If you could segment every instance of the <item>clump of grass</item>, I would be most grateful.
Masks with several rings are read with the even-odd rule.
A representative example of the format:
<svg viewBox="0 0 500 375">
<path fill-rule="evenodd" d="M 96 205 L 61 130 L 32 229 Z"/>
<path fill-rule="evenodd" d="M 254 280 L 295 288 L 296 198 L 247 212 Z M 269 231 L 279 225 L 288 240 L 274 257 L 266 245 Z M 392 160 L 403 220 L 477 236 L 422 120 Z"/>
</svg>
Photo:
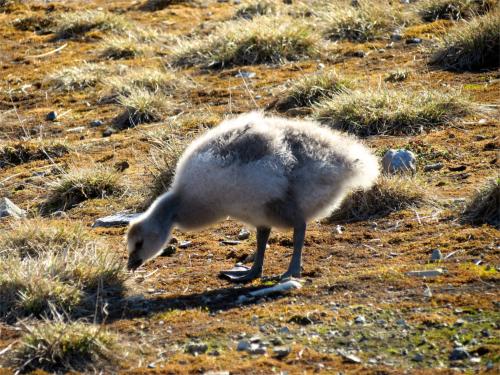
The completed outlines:
<svg viewBox="0 0 500 375">
<path fill-rule="evenodd" d="M 292 85 L 283 98 L 277 102 L 276 107 L 279 111 L 285 111 L 292 108 L 303 107 L 307 107 L 312 105 L 323 99 L 329 98 L 333 98 L 334 96 L 346 91 L 351 84 L 346 80 L 340 77 L 334 72 L 329 71 L 305 76 Z"/>
<path fill-rule="evenodd" d="M 42 204 L 41 209 L 42 213 L 45 214 L 60 210 L 67 210 L 89 199 L 102 198 L 120 194 L 125 190 L 119 180 L 120 176 L 115 170 L 96 166 L 92 168 L 75 169 L 63 174 L 61 178 L 51 184 L 49 196 L 46 201 Z"/>
<path fill-rule="evenodd" d="M 13 227 L 3 233 L 0 237 L 0 247 L 2 250 L 2 254 L 15 253 L 20 257 L 24 258 L 28 256 L 35 257 L 48 250 L 56 252 L 60 252 L 80 247 L 91 238 L 82 225 L 76 224 L 69 225 L 66 223 L 63 224 L 56 221 L 38 220 L 34 219 L 20 223 L 16 222 Z"/>
<path fill-rule="evenodd" d="M 141 88 L 153 92 L 160 92 L 168 95 L 180 89 L 184 89 L 190 86 L 189 80 L 179 77 L 179 73 L 171 70 L 167 70 L 162 67 L 158 68 L 139 68 L 127 71 L 125 75 L 121 76 L 114 76 L 109 78 L 104 81 L 105 85 L 110 86 L 111 90 L 114 94 L 120 94 L 124 96 L 128 96 L 133 92 L 135 88 Z"/>
<path fill-rule="evenodd" d="M 57 89 L 67 91 L 78 90 L 82 90 L 89 87 L 93 87 L 99 83 L 109 72 L 109 68 L 101 64 L 89 63 L 85 63 L 81 65 L 71 67 L 56 71 L 48 76 L 48 82 Z"/>
<path fill-rule="evenodd" d="M 58 38 L 71 38 L 78 37 L 90 31 L 95 30 L 118 33 L 132 29 L 132 24 L 125 17 L 110 12 L 95 10 L 87 10 L 83 11 L 78 11 L 61 14 L 59 19 L 56 20 L 56 24 L 55 31 Z"/>
<path fill-rule="evenodd" d="M 42 160 L 60 157 L 66 154 L 70 151 L 70 147 L 64 142 L 45 140 L 30 140 L 26 141 L 13 143 L 8 143 L 5 145 L 0 147 L 0 168 L 21 164 L 36 160 Z"/>
<path fill-rule="evenodd" d="M 390 72 L 384 79 L 384 81 L 389 82 L 401 82 L 405 80 L 409 77 L 410 73 L 408 71 L 404 70 L 397 70 L 393 72 Z"/>
<path fill-rule="evenodd" d="M 183 3 L 189 3 L 193 1 L 191 0 L 147 0 L 141 7 L 142 10 L 149 11 L 156 11 L 164 9 L 171 5 Z"/>
<path fill-rule="evenodd" d="M 382 89 L 378 91 L 364 91 L 358 90 L 338 95 L 333 99 L 320 102 L 315 108 L 315 118 L 332 127 L 362 136 L 366 136 L 383 134 L 390 135 L 404 135 L 417 134 L 426 129 L 442 125 L 466 115 L 472 111 L 472 104 L 456 92 L 444 93 L 432 91 L 411 92 Z"/>
<path fill-rule="evenodd" d="M 248 3 L 242 5 L 236 10 L 235 17 L 243 18 L 248 19 L 252 19 L 257 16 L 266 15 L 271 15 L 276 13 L 276 4 L 272 2 L 263 0 L 256 1 L 252 1 Z"/>
<path fill-rule="evenodd" d="M 162 119 L 165 113 L 169 111 L 169 106 L 172 106 L 172 103 L 166 96 L 159 92 L 152 92 L 146 89 L 136 87 L 131 89 L 127 95 L 122 94 L 118 96 L 118 103 L 126 109 L 117 119 L 115 125 L 117 128 L 122 129 L 132 127 L 142 123 L 148 123 L 158 121 Z"/>
<path fill-rule="evenodd" d="M 123 37 L 117 36 L 107 37 L 102 43 L 103 53 L 102 51 L 102 56 L 108 58 L 117 60 L 118 59 L 131 59 L 140 56 L 144 56 L 149 49 L 149 48 L 135 38 L 131 35 Z"/>
<path fill-rule="evenodd" d="M 50 33 L 54 25 L 54 22 L 52 18 L 36 15 L 26 17 L 18 19 L 13 21 L 13 25 L 16 29 L 24 31 L 28 31 L 37 32 L 43 34 Z"/>
<path fill-rule="evenodd" d="M 415 177 L 399 176 L 381 176 L 373 187 L 366 191 L 354 191 L 348 195 L 336 210 L 334 210 L 329 218 L 330 221 L 357 221 L 386 216 L 393 212 L 423 205 L 432 202 L 427 196 L 421 181 L 417 180 Z"/>
<path fill-rule="evenodd" d="M 438 19 L 448 19 L 452 20 L 469 19 L 473 18 L 475 16 L 484 14 L 495 8 L 497 1 L 495 0 L 427 0 L 418 4 L 420 17 L 425 21 L 432 22 Z"/>
<path fill-rule="evenodd" d="M 51 304 L 71 313 L 89 312 L 96 302 L 96 293 L 102 297 L 121 289 L 126 276 L 123 263 L 118 255 L 106 251 L 103 243 L 95 240 L 81 229 L 77 232 L 72 231 L 75 226 L 69 228 L 53 227 L 36 220 L 21 223 L 14 229 L 12 234 L 3 233 L 0 242 L 5 246 L 0 254 L 0 299 L 2 303 L 0 307 L 0 315 L 8 319 L 31 315 L 39 316 L 50 311 Z"/>
<path fill-rule="evenodd" d="M 500 28 L 500 12 L 494 12 L 482 17 L 478 17 L 466 24 L 459 25 L 446 36 L 440 49 L 434 53 L 429 62 L 433 65 L 438 65 L 446 69 L 457 70 L 467 70 L 494 69 L 500 67 L 500 38 L 498 37 Z"/>
<path fill-rule="evenodd" d="M 464 211 L 462 214 L 462 221 L 468 223 L 475 225 L 485 224 L 489 224 L 500 228 L 500 177 L 497 177 L 490 180 L 480 189 L 474 194 L 468 202 Z"/>
<path fill-rule="evenodd" d="M 388 3 L 375 3 L 366 1 L 357 1 L 355 6 L 345 2 L 332 4 L 319 14 L 324 24 L 324 33 L 327 38 L 334 40 L 348 40 L 354 42 L 363 42 L 381 38 L 395 29 L 400 25 L 404 23 L 402 15 L 398 9 Z"/>
<path fill-rule="evenodd" d="M 285 17 L 258 16 L 250 20 L 241 20 L 225 22 L 212 34 L 207 37 L 178 43 L 180 44 L 172 50 L 173 63 L 177 65 L 205 65 L 215 67 L 272 63 L 282 63 L 288 60 L 296 60 L 317 55 L 318 51 L 319 38 L 304 21 Z"/>
<path fill-rule="evenodd" d="M 11 362 L 16 368 L 18 372 L 28 372 L 38 369 L 58 373 L 62 371 L 84 371 L 91 365 L 97 367 L 109 362 L 114 362 L 117 358 L 116 353 L 118 349 L 116 336 L 99 326 L 81 322 L 65 322 L 61 317 L 55 321 L 46 320 L 42 323 L 30 325 L 25 325 L 26 332 L 13 352 Z"/>
</svg>

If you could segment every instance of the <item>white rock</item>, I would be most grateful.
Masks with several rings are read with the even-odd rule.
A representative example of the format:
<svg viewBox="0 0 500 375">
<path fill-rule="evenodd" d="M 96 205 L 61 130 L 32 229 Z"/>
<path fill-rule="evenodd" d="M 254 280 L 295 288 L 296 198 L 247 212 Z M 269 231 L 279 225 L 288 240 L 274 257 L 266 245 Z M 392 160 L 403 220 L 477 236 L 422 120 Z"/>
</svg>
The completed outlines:
<svg viewBox="0 0 500 375">
<path fill-rule="evenodd" d="M 12 201 L 5 197 L 4 198 L 0 198 L 0 218 L 7 217 L 21 218 L 26 216 L 26 211 L 22 209 L 15 205 Z"/>
<path fill-rule="evenodd" d="M 412 151 L 401 149 L 395 150 L 390 148 L 385 154 L 382 160 L 383 171 L 388 174 L 407 173 L 416 173 L 416 158 Z"/>
<path fill-rule="evenodd" d="M 444 274 L 444 273 L 443 269 L 435 269 L 433 270 L 411 271 L 407 273 L 408 276 L 419 277 L 436 277 Z"/>
<path fill-rule="evenodd" d="M 117 227 L 126 226 L 134 219 L 140 215 L 140 213 L 131 213 L 121 212 L 112 215 L 97 219 L 91 227 Z"/>
</svg>

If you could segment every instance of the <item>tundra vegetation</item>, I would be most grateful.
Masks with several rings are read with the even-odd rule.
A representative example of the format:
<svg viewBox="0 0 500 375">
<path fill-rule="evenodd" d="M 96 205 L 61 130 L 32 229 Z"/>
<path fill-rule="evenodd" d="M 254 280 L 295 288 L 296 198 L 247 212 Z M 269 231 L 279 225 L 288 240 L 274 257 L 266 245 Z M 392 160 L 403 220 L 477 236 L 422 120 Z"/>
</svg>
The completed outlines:
<svg viewBox="0 0 500 375">
<path fill-rule="evenodd" d="M 26 212 L 25 217 L 0 217 L 0 373 L 73 373 L 77 372 L 140 373 L 377 373 L 445 374 L 458 369 L 465 373 L 498 372 L 499 202 L 498 158 L 499 26 L 498 2 L 489 0 L 355 1 L 292 1 L 270 0 L 227 1 L 207 0 L 74 1 L 0 0 L 0 210 L 11 201 Z M 417 168 L 413 175 L 383 175 L 369 191 L 353 191 L 327 218 L 309 224 L 304 251 L 302 289 L 238 303 L 241 294 L 276 283 L 272 278 L 237 287 L 217 277 L 220 270 L 251 261 L 256 244 L 255 231 L 242 232 L 243 224 L 230 219 L 194 234 L 176 230 L 166 252 L 133 273 L 126 271 L 125 228 L 93 226 L 97 219 L 120 212 L 140 212 L 171 185 L 179 157 L 192 140 L 227 117 L 253 110 L 262 110 L 275 115 L 316 120 L 326 126 L 358 136 L 380 157 L 389 149 L 407 149 L 415 153 Z M 280 275 L 292 252 L 291 232 L 272 231 L 266 256 L 265 275 Z"/>
</svg>

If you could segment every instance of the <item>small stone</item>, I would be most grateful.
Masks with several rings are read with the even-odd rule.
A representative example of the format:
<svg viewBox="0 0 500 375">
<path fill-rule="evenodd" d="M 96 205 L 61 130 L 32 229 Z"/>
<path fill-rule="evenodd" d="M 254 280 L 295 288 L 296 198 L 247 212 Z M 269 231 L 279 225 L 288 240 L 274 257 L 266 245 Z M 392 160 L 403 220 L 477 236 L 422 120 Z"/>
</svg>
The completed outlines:
<svg viewBox="0 0 500 375">
<path fill-rule="evenodd" d="M 103 131 L 102 136 L 105 137 L 109 137 L 113 134 L 117 132 L 116 131 L 114 128 L 108 127 L 107 129 Z"/>
<path fill-rule="evenodd" d="M 473 138 L 477 141 L 482 141 L 486 139 L 487 139 L 487 137 L 483 135 L 477 135 Z"/>
<path fill-rule="evenodd" d="M 182 241 L 178 246 L 179 248 L 184 249 L 189 248 L 192 243 L 192 241 Z"/>
<path fill-rule="evenodd" d="M 238 342 L 236 350 L 239 351 L 248 351 L 250 348 L 251 347 L 249 342 L 246 340 L 242 340 Z"/>
<path fill-rule="evenodd" d="M 390 39 L 393 41 L 400 41 L 402 39 L 402 35 L 398 33 L 392 33 Z"/>
<path fill-rule="evenodd" d="M 282 338 L 280 337 L 275 337 L 270 340 L 270 341 L 273 345 L 277 346 L 281 346 L 284 345 L 284 342 Z"/>
<path fill-rule="evenodd" d="M 365 324 L 366 322 L 366 318 L 364 316 L 360 315 L 356 317 L 354 321 L 357 324 Z"/>
<path fill-rule="evenodd" d="M 160 255 L 162 257 L 167 257 L 171 256 L 176 253 L 176 246 L 174 245 L 169 245 L 164 249 Z"/>
<path fill-rule="evenodd" d="M 255 74 L 257 73 L 253 72 L 239 71 L 235 76 L 237 78 L 253 78 L 257 75 Z"/>
<path fill-rule="evenodd" d="M 423 293 L 424 297 L 429 298 L 431 298 L 433 295 L 431 290 L 429 286 L 426 286 Z"/>
<path fill-rule="evenodd" d="M 246 228 L 242 228 L 237 237 L 239 241 L 240 240 L 245 240 L 249 238 L 250 234 L 250 233 Z"/>
<path fill-rule="evenodd" d="M 458 166 L 452 166 L 448 167 L 449 171 L 455 172 L 464 171 L 465 171 L 467 167 L 464 165 L 460 165 Z"/>
<path fill-rule="evenodd" d="M 93 228 L 100 227 L 122 227 L 126 226 L 134 219 L 138 217 L 141 213 L 133 213 L 121 212 L 112 215 L 97 219 L 92 226 Z"/>
<path fill-rule="evenodd" d="M 411 151 L 403 149 L 389 149 L 385 154 L 382 160 L 382 164 L 384 172 L 388 174 L 407 173 L 416 173 L 416 159 L 415 155 Z"/>
<path fill-rule="evenodd" d="M 438 163 L 431 164 L 425 165 L 423 169 L 425 171 L 423 172 L 436 171 L 441 169 L 444 167 L 443 163 L 438 162 Z"/>
<path fill-rule="evenodd" d="M 18 219 L 26 216 L 26 211 L 22 209 L 17 206 L 9 199 L 5 197 L 4 198 L 0 198 L 0 218 L 7 217 L 12 217 Z"/>
<path fill-rule="evenodd" d="M 250 347 L 247 351 L 248 353 L 256 355 L 261 355 L 266 353 L 266 348 L 258 343 L 253 343 L 249 345 L 251 346 Z"/>
<path fill-rule="evenodd" d="M 85 127 L 81 126 L 82 127 L 78 127 L 67 129 L 66 132 L 69 133 L 80 133 L 84 131 L 85 131 Z"/>
<path fill-rule="evenodd" d="M 435 262 L 443 260 L 443 256 L 440 250 L 441 249 L 435 249 L 432 251 L 431 258 L 431 262 Z"/>
<path fill-rule="evenodd" d="M 362 362 L 360 358 L 352 354 L 341 351 L 338 351 L 339 355 L 343 357 L 344 362 L 349 363 L 353 363 L 358 364 Z"/>
<path fill-rule="evenodd" d="M 361 50 L 356 50 L 358 51 L 353 51 L 350 55 L 354 57 L 356 57 L 363 58 L 367 56 L 367 53 L 365 51 Z"/>
<path fill-rule="evenodd" d="M 240 244 L 241 242 L 237 240 L 224 240 L 220 242 L 222 243 L 220 244 L 227 245 L 228 245 L 232 246 Z"/>
<path fill-rule="evenodd" d="M 436 269 L 434 270 L 412 271 L 408 272 L 407 274 L 408 276 L 419 277 L 436 277 L 442 275 L 443 275 L 444 271 L 441 269 Z"/>
<path fill-rule="evenodd" d="M 454 324 L 454 326 L 460 327 L 464 325 L 466 323 L 465 320 L 461 319 L 457 319 Z"/>
<path fill-rule="evenodd" d="M 49 121 L 55 121 L 58 117 L 58 115 L 56 111 L 53 111 L 49 112 L 46 116 L 46 120 Z"/>
<path fill-rule="evenodd" d="M 457 347 L 453 349 L 449 356 L 449 360 L 452 361 L 462 360 L 470 358 L 470 355 L 467 350 L 463 347 Z"/>
<path fill-rule="evenodd" d="M 94 120 L 90 122 L 90 126 L 93 127 L 99 127 L 103 125 L 103 122 L 100 120 Z"/>
<path fill-rule="evenodd" d="M 494 365 L 492 361 L 490 360 L 489 360 L 486 365 L 486 369 L 488 370 L 492 370 L 494 367 Z"/>
<path fill-rule="evenodd" d="M 204 343 L 200 343 L 192 342 L 186 345 L 186 347 L 185 351 L 190 354 L 195 355 L 197 355 L 205 353 L 208 349 L 208 345 Z"/>
<path fill-rule="evenodd" d="M 481 330 L 481 334 L 482 336 L 487 338 L 490 337 L 491 337 L 491 333 L 486 329 L 482 329 L 484 330 Z"/>
<path fill-rule="evenodd" d="M 148 368 L 153 369 L 157 366 L 152 362 L 153 363 L 149 363 L 147 366 Z"/>
<path fill-rule="evenodd" d="M 406 39 L 405 43 L 408 44 L 418 44 L 422 43 L 422 39 L 420 38 L 408 38 L 410 39 Z"/>
<path fill-rule="evenodd" d="M 285 357 L 289 355 L 291 351 L 290 347 L 286 346 L 275 346 L 273 349 L 273 356 L 278 359 L 284 358 Z"/>
<path fill-rule="evenodd" d="M 412 361 L 418 362 L 422 362 L 424 360 L 424 356 L 420 353 L 417 353 L 412 359 Z"/>
</svg>

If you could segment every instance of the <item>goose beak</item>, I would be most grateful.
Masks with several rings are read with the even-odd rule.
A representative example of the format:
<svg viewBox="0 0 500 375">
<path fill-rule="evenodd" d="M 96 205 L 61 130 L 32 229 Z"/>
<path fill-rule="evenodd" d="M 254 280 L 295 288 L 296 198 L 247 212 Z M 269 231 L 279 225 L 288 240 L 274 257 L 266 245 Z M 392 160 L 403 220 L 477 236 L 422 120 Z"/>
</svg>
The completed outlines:
<svg viewBox="0 0 500 375">
<path fill-rule="evenodd" d="M 133 254 L 130 254 L 127 265 L 127 269 L 130 271 L 134 271 L 143 264 L 143 260 L 139 258 L 134 254 L 136 253 L 131 253 Z"/>
</svg>

